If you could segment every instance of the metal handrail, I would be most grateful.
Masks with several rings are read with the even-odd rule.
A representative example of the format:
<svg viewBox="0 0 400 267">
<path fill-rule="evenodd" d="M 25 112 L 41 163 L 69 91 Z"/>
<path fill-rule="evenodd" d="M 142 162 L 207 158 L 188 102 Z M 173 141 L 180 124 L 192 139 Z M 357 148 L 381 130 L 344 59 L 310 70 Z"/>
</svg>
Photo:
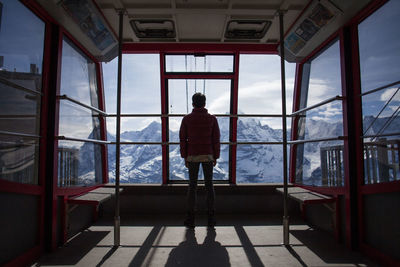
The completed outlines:
<svg viewBox="0 0 400 267">
<path fill-rule="evenodd" d="M 233 118 L 248 117 L 284 117 L 280 114 L 213 114 L 214 116 L 219 117 L 229 117 Z M 121 114 L 120 117 L 159 117 L 163 118 L 174 117 L 183 117 L 189 114 Z M 117 117 L 117 115 L 115 114 L 107 114 L 104 116 L 111 117 Z M 291 115 L 287 115 L 287 117 L 294 117 Z"/>
<path fill-rule="evenodd" d="M 75 141 L 86 142 L 102 144 L 109 144 L 112 142 L 103 140 L 88 139 L 78 138 L 63 136 L 56 136 L 54 137 L 58 140 L 62 140 Z"/>
<path fill-rule="evenodd" d="M 293 116 L 298 114 L 321 106 L 337 100 L 342 100 L 345 98 L 342 96 L 337 95 L 337 96 L 330 98 L 314 105 L 306 108 L 301 109 L 290 114 L 290 116 Z"/>
<path fill-rule="evenodd" d="M 12 132 L 4 131 L 0 131 L 0 135 L 5 135 L 21 137 L 36 139 L 38 139 L 42 137 L 38 135 L 27 134 Z"/>
<path fill-rule="evenodd" d="M 338 137 L 322 138 L 314 139 L 304 140 L 300 140 L 288 141 L 288 144 L 292 145 L 297 144 L 309 143 L 314 142 L 330 141 L 337 140 L 342 140 L 346 139 L 346 136 L 336 136 Z"/>
<path fill-rule="evenodd" d="M 86 108 L 96 112 L 104 116 L 107 116 L 107 113 L 101 110 L 86 104 L 82 103 L 81 102 L 70 97 L 64 94 L 65 95 L 62 95 L 56 96 L 60 99 L 64 99 L 69 101 Z"/>
<path fill-rule="evenodd" d="M 263 145 L 281 145 L 284 143 L 282 142 L 253 142 L 240 141 L 236 142 L 220 142 L 221 145 L 258 145 L 256 144 Z M 123 145 L 178 145 L 181 143 L 177 142 L 151 142 L 153 141 L 145 142 L 123 141 L 121 141 L 120 144 Z M 117 143 L 114 141 L 110 141 L 109 144 L 114 145 Z"/>
<path fill-rule="evenodd" d="M 393 136 L 400 135 L 400 132 L 394 132 L 396 133 L 391 133 L 376 135 L 364 135 L 360 137 L 362 138 L 375 138 L 387 136 Z"/>
<path fill-rule="evenodd" d="M 25 87 L 12 82 L 8 80 L 1 77 L 0 78 L 0 82 L 14 88 L 24 91 L 34 94 L 38 95 L 42 95 L 42 92 L 31 89 Z"/>
<path fill-rule="evenodd" d="M 400 81 L 397 81 L 390 84 L 386 85 L 385 85 L 381 87 L 374 89 L 371 90 L 360 94 L 360 96 L 363 96 L 374 93 L 375 92 L 379 91 L 383 89 L 385 89 L 389 87 L 393 86 L 397 84 L 400 84 Z"/>
</svg>

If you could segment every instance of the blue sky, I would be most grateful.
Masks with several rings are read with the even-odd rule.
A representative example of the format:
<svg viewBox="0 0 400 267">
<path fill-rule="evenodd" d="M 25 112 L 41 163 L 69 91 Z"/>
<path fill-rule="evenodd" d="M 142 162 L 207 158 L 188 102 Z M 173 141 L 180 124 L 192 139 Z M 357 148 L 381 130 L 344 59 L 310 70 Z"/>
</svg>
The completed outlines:
<svg viewBox="0 0 400 267">
<path fill-rule="evenodd" d="M 281 91 L 280 60 L 278 55 L 242 55 L 240 59 L 239 74 L 239 112 L 250 114 L 281 114 Z M 140 54 L 134 55 L 123 55 L 122 100 L 122 113 L 143 113 L 160 114 L 161 99 L 160 94 L 160 83 L 159 54 Z M 189 99 L 195 90 L 203 92 L 204 88 L 207 99 L 206 107 L 213 114 L 224 114 L 229 111 L 230 95 L 230 80 L 206 81 L 205 86 L 203 81 L 185 80 L 171 80 L 169 86 L 169 108 L 171 113 L 186 113 L 187 107 L 186 103 L 189 104 L 189 113 L 191 109 L 191 101 L 186 99 L 186 86 L 188 87 Z M 106 101 L 106 110 L 110 113 L 116 113 L 117 58 L 109 63 L 103 64 L 104 82 Z M 287 111 L 291 112 L 292 104 L 295 64 L 286 64 Z M 127 118 L 122 121 L 125 125 L 122 130 L 133 130 L 142 129 L 155 118 Z M 262 119 L 264 124 L 268 124 L 274 128 L 281 128 L 281 119 Z M 115 119 L 108 119 L 108 131 L 115 133 Z M 171 129 L 176 131 L 179 127 L 179 119 L 171 120 Z M 212 64 L 219 65 L 223 64 L 214 59 Z M 177 62 L 176 70 L 182 66 L 182 62 Z M 168 69 L 175 67 L 168 65 Z M 227 60 L 222 58 L 222 62 Z"/>
</svg>

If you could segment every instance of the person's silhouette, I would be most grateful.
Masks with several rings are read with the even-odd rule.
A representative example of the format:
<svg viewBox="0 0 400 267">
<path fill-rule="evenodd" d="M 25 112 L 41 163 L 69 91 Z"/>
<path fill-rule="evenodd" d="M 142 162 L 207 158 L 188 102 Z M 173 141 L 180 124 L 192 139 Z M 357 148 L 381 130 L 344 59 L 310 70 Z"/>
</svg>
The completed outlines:
<svg viewBox="0 0 400 267">
<path fill-rule="evenodd" d="M 179 134 L 180 140 L 180 149 L 181 157 L 185 159 L 185 165 L 189 171 L 189 184 L 187 202 L 188 200 L 188 207 L 186 220 L 184 222 L 185 227 L 195 228 L 195 215 L 196 193 L 199 168 L 201 163 L 204 176 L 205 187 L 207 192 L 208 226 L 213 228 L 216 224 L 215 215 L 215 207 L 214 202 L 215 196 L 213 184 L 213 167 L 216 166 L 217 160 L 220 156 L 220 132 L 218 122 L 215 116 L 208 113 L 207 109 L 205 109 L 206 101 L 206 96 L 200 93 L 195 93 L 192 98 L 193 109 L 191 113 L 185 116 L 182 120 Z"/>
</svg>

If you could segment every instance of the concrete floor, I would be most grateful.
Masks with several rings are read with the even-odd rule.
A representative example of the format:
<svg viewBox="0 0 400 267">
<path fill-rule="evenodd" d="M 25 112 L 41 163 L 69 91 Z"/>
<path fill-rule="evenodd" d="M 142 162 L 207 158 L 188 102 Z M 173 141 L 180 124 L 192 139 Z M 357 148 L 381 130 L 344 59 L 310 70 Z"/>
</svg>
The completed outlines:
<svg viewBox="0 0 400 267">
<path fill-rule="evenodd" d="M 349 251 L 335 241 L 331 234 L 313 229 L 301 222 L 292 222 L 290 229 L 290 246 L 286 247 L 282 245 L 282 232 L 281 219 L 277 217 L 264 217 L 247 215 L 235 216 L 219 216 L 217 226 L 214 231 L 207 230 L 205 218 L 197 219 L 197 227 L 193 230 L 189 230 L 180 225 L 184 216 L 177 215 L 170 217 L 151 217 L 121 218 L 121 246 L 113 248 L 113 220 L 103 220 L 72 238 L 65 246 L 50 254 L 45 254 L 34 266 L 191 266 L 216 266 L 220 267 L 229 266 L 371 266 L 377 266 L 359 253 Z"/>
</svg>

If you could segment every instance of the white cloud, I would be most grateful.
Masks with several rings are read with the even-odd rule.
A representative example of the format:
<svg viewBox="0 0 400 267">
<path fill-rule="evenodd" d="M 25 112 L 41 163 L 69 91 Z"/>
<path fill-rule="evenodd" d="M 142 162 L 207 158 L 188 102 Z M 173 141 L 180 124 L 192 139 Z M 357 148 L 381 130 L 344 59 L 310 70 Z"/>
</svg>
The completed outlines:
<svg viewBox="0 0 400 267">
<path fill-rule="evenodd" d="M 385 101 L 386 102 L 395 94 L 395 96 L 393 98 L 391 101 L 400 101 L 400 89 L 396 94 L 394 93 L 399 89 L 397 88 L 390 88 L 386 90 L 381 94 L 380 99 L 381 101 Z"/>
</svg>

